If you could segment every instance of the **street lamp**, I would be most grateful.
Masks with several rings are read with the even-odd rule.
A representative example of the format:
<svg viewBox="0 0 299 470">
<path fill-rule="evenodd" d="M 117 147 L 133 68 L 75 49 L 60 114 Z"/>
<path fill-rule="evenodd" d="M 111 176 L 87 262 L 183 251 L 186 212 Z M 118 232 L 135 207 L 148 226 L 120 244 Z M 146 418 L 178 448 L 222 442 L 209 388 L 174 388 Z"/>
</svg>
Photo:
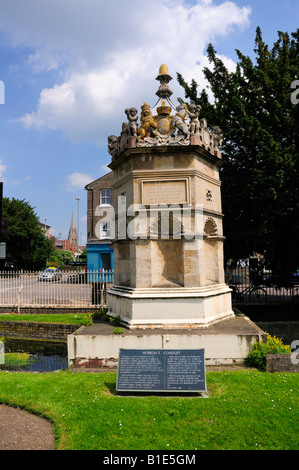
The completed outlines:
<svg viewBox="0 0 299 470">
<path fill-rule="evenodd" d="M 45 228 L 44 226 L 45 232 L 45 236 L 47 239 L 47 231 L 46 222 L 48 219 L 48 217 L 45 217 L 44 221 L 45 219 L 45 225 L 44 223 Z"/>
<path fill-rule="evenodd" d="M 77 244 L 78 258 L 78 262 L 79 260 L 79 234 L 80 234 L 79 229 L 79 202 L 80 198 L 79 197 L 75 197 L 75 200 L 79 201 L 78 202 L 78 225 L 77 240 Z"/>
</svg>

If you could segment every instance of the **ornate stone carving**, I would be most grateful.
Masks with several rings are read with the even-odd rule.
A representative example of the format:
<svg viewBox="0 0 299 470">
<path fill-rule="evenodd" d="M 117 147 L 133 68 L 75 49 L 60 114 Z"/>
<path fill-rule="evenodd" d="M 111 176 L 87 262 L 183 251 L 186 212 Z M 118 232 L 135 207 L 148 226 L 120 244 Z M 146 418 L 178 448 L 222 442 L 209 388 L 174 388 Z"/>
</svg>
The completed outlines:
<svg viewBox="0 0 299 470">
<path fill-rule="evenodd" d="M 204 228 L 204 235 L 208 237 L 214 237 L 218 235 L 218 232 L 217 225 L 213 218 L 211 217 L 209 217 L 206 222 Z"/>
<path fill-rule="evenodd" d="M 173 145 L 189 145 L 190 141 L 186 139 L 184 135 L 174 137 L 172 136 L 163 137 L 159 136 L 155 136 L 154 138 L 145 138 L 141 141 L 138 141 L 137 146 L 140 147 L 150 147 L 154 146 Z"/>
<path fill-rule="evenodd" d="M 208 202 L 212 202 L 212 191 L 210 189 L 206 189 L 206 201 Z"/>
<path fill-rule="evenodd" d="M 186 117 L 188 113 L 187 105 L 184 103 L 180 103 L 180 105 L 176 108 L 177 112 L 173 118 L 172 121 L 173 126 L 177 128 L 179 132 L 179 135 L 183 135 L 186 137 L 190 136 L 189 135 L 189 126 L 185 121 Z"/>
<path fill-rule="evenodd" d="M 190 134 L 199 134 L 200 130 L 199 114 L 200 114 L 201 107 L 202 106 L 193 104 L 189 106 L 190 128 Z"/>
<path fill-rule="evenodd" d="M 200 120 L 200 131 L 199 129 L 200 140 L 203 147 L 208 150 L 211 150 L 213 143 L 213 139 L 212 135 L 209 130 L 207 124 L 207 120 L 204 118 Z"/>
<path fill-rule="evenodd" d="M 129 121 L 122 124 L 122 129 L 120 137 L 112 136 L 108 136 L 108 151 L 114 161 L 126 148 L 139 147 L 145 147 L 169 145 L 199 145 L 218 157 L 221 158 L 221 154 L 219 150 L 223 140 L 223 134 L 217 125 L 209 129 L 206 118 L 199 119 L 201 109 L 200 105 L 191 104 L 188 109 L 186 104 L 181 101 L 177 107 L 171 103 L 170 98 L 172 92 L 167 84 L 173 78 L 169 75 L 167 66 L 164 63 L 159 70 L 159 74 L 156 78 L 160 83 L 160 87 L 156 93 L 159 98 L 159 100 L 155 107 L 158 115 L 153 115 L 150 105 L 145 102 L 141 107 L 140 124 L 138 127 L 138 113 L 135 107 L 128 108 L 124 109 Z"/>
<path fill-rule="evenodd" d="M 153 238 L 155 237 L 159 237 L 167 239 L 181 239 L 183 234 L 186 232 L 184 226 L 179 218 L 175 217 L 172 213 L 165 215 L 162 213 L 152 222 L 147 231 L 147 235 Z"/>
<path fill-rule="evenodd" d="M 114 135 L 110 135 L 109 137 L 108 135 L 108 151 L 111 156 L 112 156 L 112 161 L 113 161 L 118 157 L 119 153 L 119 139 L 118 137 Z"/>
<path fill-rule="evenodd" d="M 141 107 L 141 111 L 142 110 L 140 119 L 141 121 L 141 127 L 139 128 L 138 135 L 139 135 L 138 140 L 140 140 L 144 138 L 145 137 L 150 137 L 151 135 L 151 128 L 155 129 L 157 126 L 154 118 L 151 112 L 150 107 L 148 104 L 144 103 Z"/>
<path fill-rule="evenodd" d="M 161 106 L 157 108 L 157 111 L 158 115 L 154 117 L 155 121 L 157 125 L 156 134 L 157 135 L 163 138 L 166 138 L 172 134 L 173 134 L 174 130 L 174 125 L 172 121 L 172 117 L 170 113 L 171 113 L 172 109 L 170 106 L 166 106 L 165 101 L 162 101 L 162 102 Z"/>
<path fill-rule="evenodd" d="M 134 107 L 130 108 L 126 108 L 125 111 L 126 115 L 127 115 L 129 123 L 128 130 L 130 135 L 134 137 L 137 137 L 138 125 L 137 123 L 138 119 L 138 112 L 136 108 Z"/>
<path fill-rule="evenodd" d="M 223 141 L 223 134 L 221 130 L 218 126 L 213 126 L 212 129 L 212 133 L 214 140 L 214 146 L 215 150 L 219 150 L 219 146 L 221 146 Z"/>
<path fill-rule="evenodd" d="M 156 93 L 157 96 L 162 99 L 169 98 L 172 94 L 173 93 L 169 87 L 168 84 L 172 79 L 168 72 L 168 68 L 166 64 L 162 64 L 159 70 L 159 74 L 156 78 L 156 80 L 160 81 L 160 86 L 157 92 Z"/>
</svg>

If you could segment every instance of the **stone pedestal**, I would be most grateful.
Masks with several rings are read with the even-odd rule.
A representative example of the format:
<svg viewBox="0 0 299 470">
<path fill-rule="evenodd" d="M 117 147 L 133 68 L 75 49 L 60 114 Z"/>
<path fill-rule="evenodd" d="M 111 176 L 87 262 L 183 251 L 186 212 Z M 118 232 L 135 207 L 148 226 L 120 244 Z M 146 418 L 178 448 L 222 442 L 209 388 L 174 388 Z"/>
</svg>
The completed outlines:
<svg viewBox="0 0 299 470">
<path fill-rule="evenodd" d="M 114 286 L 109 292 L 109 312 L 112 314 L 118 313 L 126 324 L 131 328 L 182 328 L 186 329 L 204 327 L 208 326 L 233 315 L 231 308 L 231 291 L 223 284 L 221 285 L 198 288 L 169 288 L 135 289 L 118 286 Z"/>
<path fill-rule="evenodd" d="M 114 251 L 115 278 L 113 287 L 109 292 L 109 315 L 120 315 L 123 322 L 130 328 L 189 328 L 210 325 L 233 315 L 230 289 L 224 284 L 222 214 L 219 174 L 220 158 L 199 145 L 187 145 L 127 148 L 110 166 L 114 173 L 114 183 L 113 187 L 115 218 Z"/>
</svg>

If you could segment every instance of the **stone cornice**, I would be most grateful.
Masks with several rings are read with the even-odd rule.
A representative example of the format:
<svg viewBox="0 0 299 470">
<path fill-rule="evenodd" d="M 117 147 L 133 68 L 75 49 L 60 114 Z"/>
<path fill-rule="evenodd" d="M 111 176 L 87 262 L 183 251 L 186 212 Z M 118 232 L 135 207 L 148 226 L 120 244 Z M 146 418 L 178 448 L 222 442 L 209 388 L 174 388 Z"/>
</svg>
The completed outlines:
<svg viewBox="0 0 299 470">
<path fill-rule="evenodd" d="M 168 146 L 164 146 L 156 147 L 145 147 L 129 148 L 124 151 L 116 160 L 111 162 L 108 166 L 111 170 L 115 170 L 121 163 L 123 163 L 131 157 L 134 156 L 138 159 L 138 156 L 160 156 L 164 154 L 164 156 L 172 156 L 175 154 L 194 154 L 199 156 L 203 158 L 207 161 L 214 164 L 218 167 L 222 165 L 222 160 L 217 156 L 212 154 L 199 145 L 179 146 Z"/>
</svg>

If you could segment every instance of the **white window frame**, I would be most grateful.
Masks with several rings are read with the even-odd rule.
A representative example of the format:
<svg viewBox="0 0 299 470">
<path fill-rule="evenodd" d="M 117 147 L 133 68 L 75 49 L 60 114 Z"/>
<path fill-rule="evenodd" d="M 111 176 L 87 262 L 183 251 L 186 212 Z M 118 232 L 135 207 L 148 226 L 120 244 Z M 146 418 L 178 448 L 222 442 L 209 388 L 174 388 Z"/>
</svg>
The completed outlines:
<svg viewBox="0 0 299 470">
<path fill-rule="evenodd" d="M 111 235 L 111 231 L 110 222 L 103 222 L 101 223 L 100 224 L 100 239 L 109 239 Z"/>
<path fill-rule="evenodd" d="M 109 206 L 111 205 L 111 189 L 107 188 L 104 188 L 100 190 L 100 205 Z M 110 202 L 105 202 L 108 201 Z"/>
</svg>

